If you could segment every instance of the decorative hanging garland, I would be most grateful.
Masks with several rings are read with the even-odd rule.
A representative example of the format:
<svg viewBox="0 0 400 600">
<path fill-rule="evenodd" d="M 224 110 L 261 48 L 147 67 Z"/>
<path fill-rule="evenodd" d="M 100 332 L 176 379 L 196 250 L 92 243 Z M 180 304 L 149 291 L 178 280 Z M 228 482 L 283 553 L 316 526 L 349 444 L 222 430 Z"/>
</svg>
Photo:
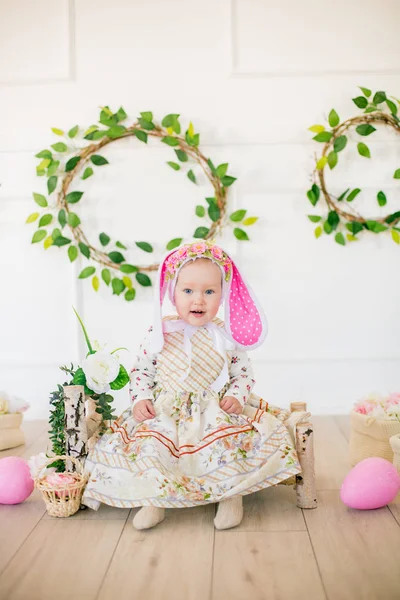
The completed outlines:
<svg viewBox="0 0 400 600">
<path fill-rule="evenodd" d="M 27 219 L 27 223 L 37 222 L 38 228 L 32 239 L 32 243 L 43 242 L 44 248 L 68 246 L 68 258 L 72 263 L 80 254 L 101 266 L 101 279 L 117 295 L 123 294 L 127 301 L 134 300 L 136 293 L 130 274 L 135 274 L 136 281 L 144 287 L 152 284 L 147 273 L 157 270 L 158 264 L 139 266 L 130 264 L 120 250 L 128 250 L 127 246 L 119 241 L 111 242 L 111 237 L 104 232 L 99 234 L 100 248 L 90 242 L 84 232 L 80 218 L 72 209 L 82 198 L 84 191 L 69 191 L 72 182 L 80 176 L 84 181 L 96 173 L 94 168 L 109 164 L 106 158 L 98 153 L 106 146 L 123 138 L 133 137 L 146 144 L 149 136 L 156 138 L 174 150 L 178 162 L 168 161 L 168 166 L 177 171 L 187 164 L 193 163 L 201 168 L 213 188 L 213 196 L 205 198 L 207 205 L 196 205 L 195 212 L 198 217 L 206 220 L 206 224 L 196 228 L 193 237 L 201 239 L 212 239 L 219 235 L 227 223 L 232 223 L 234 236 L 241 241 L 249 240 L 248 234 L 239 225 L 247 227 L 255 223 L 258 217 L 246 217 L 247 210 L 241 209 L 227 215 L 227 203 L 228 189 L 237 179 L 227 174 L 228 164 L 224 163 L 217 166 L 199 150 L 200 134 L 196 133 L 191 122 L 185 134 L 181 135 L 181 127 L 178 114 L 170 114 L 164 117 L 160 125 L 154 121 L 152 112 L 142 112 L 137 120 L 131 125 L 123 124 L 128 118 L 122 106 L 115 114 L 107 107 L 102 107 L 98 125 L 90 126 L 83 134 L 83 139 L 92 142 L 80 148 L 74 143 L 80 131 L 78 124 L 66 133 L 58 128 L 52 128 L 53 133 L 66 139 L 51 145 L 52 150 L 44 149 L 35 156 L 41 160 L 36 169 L 37 176 L 47 177 L 48 197 L 55 200 L 51 205 L 43 194 L 33 193 L 34 201 L 44 211 L 32 213 Z M 79 275 L 80 279 L 91 278 L 93 288 L 97 291 L 100 286 L 100 278 L 97 274 L 95 266 L 91 265 L 84 268 Z M 154 252 L 150 242 L 138 241 L 134 244 L 146 253 Z M 166 249 L 171 250 L 180 245 L 184 237 L 177 237 L 166 243 Z M 193 184 L 197 184 L 196 175 L 190 167 L 185 174 Z M 64 234 L 66 226 L 70 231 L 71 238 Z M 113 247 L 109 252 L 106 246 Z M 49 226 L 54 227 L 51 232 Z"/>
<path fill-rule="evenodd" d="M 358 108 L 363 109 L 364 114 L 350 118 L 341 123 L 338 115 L 334 109 L 330 112 L 328 119 L 331 130 L 326 129 L 324 125 L 314 125 L 308 129 L 316 134 L 313 139 L 318 142 L 323 144 L 322 154 L 316 161 L 316 165 L 313 175 L 313 184 L 307 192 L 307 196 L 312 205 L 316 206 L 320 199 L 324 199 L 328 212 L 327 216 L 307 215 L 313 223 L 319 223 L 314 232 L 317 239 L 324 233 L 329 234 L 335 233 L 335 241 L 341 245 L 358 240 L 358 234 L 364 231 L 369 231 L 376 234 L 390 230 L 393 240 L 400 245 L 400 230 L 397 226 L 400 219 L 400 210 L 380 218 L 369 218 L 361 215 L 349 204 L 361 193 L 361 188 L 347 189 L 337 197 L 333 196 L 327 189 L 325 178 L 325 171 L 327 167 L 334 169 L 338 162 L 340 154 L 346 147 L 348 142 L 347 134 L 352 127 L 361 138 L 369 136 L 376 131 L 375 125 L 387 125 L 400 134 L 400 120 L 397 115 L 399 100 L 395 98 L 391 100 L 384 91 L 378 91 L 372 96 L 371 90 L 361 87 L 363 95 L 357 97 L 352 100 Z M 359 155 L 370 160 L 371 156 L 370 148 L 361 140 L 357 145 Z M 387 199 L 384 191 L 378 191 L 377 196 L 377 202 L 381 207 L 386 205 Z M 394 179 L 400 179 L 400 168 L 394 172 Z"/>
</svg>

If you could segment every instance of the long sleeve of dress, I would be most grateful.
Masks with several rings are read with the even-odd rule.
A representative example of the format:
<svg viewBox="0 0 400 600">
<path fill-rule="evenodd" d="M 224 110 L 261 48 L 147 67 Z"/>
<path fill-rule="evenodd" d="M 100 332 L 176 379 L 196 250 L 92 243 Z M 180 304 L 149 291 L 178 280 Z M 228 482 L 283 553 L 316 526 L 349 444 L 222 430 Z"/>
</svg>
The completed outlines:
<svg viewBox="0 0 400 600">
<path fill-rule="evenodd" d="M 251 391 L 255 383 L 252 366 L 246 352 L 234 352 L 232 355 L 229 369 L 230 381 L 227 389 L 224 395 L 235 397 L 240 403 L 243 406 L 249 398 Z"/>
<path fill-rule="evenodd" d="M 133 404 L 141 400 L 148 399 L 154 401 L 154 396 L 152 392 L 155 386 L 154 378 L 156 373 L 157 359 L 157 354 L 152 354 L 149 350 L 149 339 L 154 328 L 150 327 L 147 335 L 141 344 L 135 361 L 130 373 L 130 384 L 129 388 L 130 392 L 130 397 Z"/>
</svg>

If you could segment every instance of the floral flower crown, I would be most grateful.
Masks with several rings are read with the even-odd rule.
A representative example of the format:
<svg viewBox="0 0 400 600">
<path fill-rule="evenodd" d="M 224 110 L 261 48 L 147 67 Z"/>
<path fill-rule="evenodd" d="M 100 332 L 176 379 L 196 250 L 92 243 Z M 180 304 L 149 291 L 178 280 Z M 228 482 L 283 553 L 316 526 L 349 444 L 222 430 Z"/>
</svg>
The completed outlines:
<svg viewBox="0 0 400 600">
<path fill-rule="evenodd" d="M 166 262 L 166 279 L 173 279 L 175 275 L 182 265 L 190 259 L 203 258 L 209 258 L 223 269 L 225 276 L 225 281 L 229 281 L 232 269 L 232 261 L 224 251 L 220 247 L 206 241 L 191 244 L 187 244 L 183 246 L 169 256 Z"/>
</svg>

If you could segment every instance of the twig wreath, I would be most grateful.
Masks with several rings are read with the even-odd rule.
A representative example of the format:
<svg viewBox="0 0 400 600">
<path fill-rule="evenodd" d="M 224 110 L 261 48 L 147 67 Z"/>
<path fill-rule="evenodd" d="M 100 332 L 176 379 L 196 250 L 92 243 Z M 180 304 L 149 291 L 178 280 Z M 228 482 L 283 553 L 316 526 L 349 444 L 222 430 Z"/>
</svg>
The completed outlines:
<svg viewBox="0 0 400 600">
<path fill-rule="evenodd" d="M 219 235 L 227 223 L 233 224 L 233 235 L 240 241 L 250 240 L 248 234 L 238 224 L 246 227 L 255 223 L 258 217 L 246 217 L 247 209 L 237 210 L 228 215 L 227 197 L 229 188 L 237 179 L 227 174 L 228 164 L 224 163 L 217 166 L 199 150 L 200 137 L 191 123 L 183 136 L 178 114 L 169 114 L 162 119 L 161 125 L 154 121 L 152 112 L 142 112 L 137 120 L 131 125 L 121 124 L 127 120 L 127 115 L 122 106 L 115 114 L 107 107 L 102 107 L 99 120 L 100 125 L 93 125 L 83 132 L 83 139 L 92 142 L 79 148 L 75 142 L 80 130 L 79 125 L 75 126 L 66 133 L 59 128 L 52 128 L 53 133 L 65 139 L 50 146 L 53 150 L 45 149 L 35 155 L 41 160 L 36 169 L 37 176 L 47 177 L 47 195 L 55 201 L 50 205 L 48 199 L 43 194 L 33 193 L 33 198 L 42 211 L 33 213 L 27 219 L 27 223 L 37 222 L 38 228 L 33 235 L 32 243 L 43 242 L 44 248 L 68 246 L 68 257 L 72 263 L 80 255 L 99 264 L 103 282 L 112 289 L 113 294 L 119 295 L 124 292 L 126 301 L 134 300 L 136 293 L 130 274 L 135 274 L 136 281 L 144 287 L 152 284 L 147 273 L 157 270 L 158 264 L 139 266 L 128 263 L 120 250 L 128 250 L 127 246 L 119 241 L 111 242 L 111 237 L 104 232 L 99 234 L 100 248 L 93 245 L 85 235 L 80 218 L 72 209 L 82 198 L 84 191 L 69 191 L 72 182 L 80 176 L 84 181 L 96 173 L 94 168 L 110 164 L 107 159 L 99 153 L 106 146 L 123 138 L 134 136 L 141 142 L 147 143 L 149 136 L 155 138 L 174 149 L 178 162 L 168 161 L 169 167 L 178 172 L 187 163 L 199 166 L 213 187 L 213 196 L 205 198 L 207 204 L 195 206 L 195 212 L 198 217 L 206 220 L 206 224 L 196 228 L 193 237 L 201 239 L 212 239 Z M 101 285 L 95 266 L 91 265 L 84 268 L 78 276 L 82 279 L 91 278 L 93 288 L 96 292 Z M 136 241 L 135 246 L 148 253 L 154 252 L 150 242 Z M 180 245 L 184 237 L 177 237 L 166 243 L 166 249 L 171 250 Z M 193 169 L 189 168 L 186 173 L 187 177 L 194 185 L 198 183 Z M 72 237 L 67 237 L 63 232 L 67 226 Z M 46 228 L 53 225 L 57 218 L 56 226 L 50 231 Z"/>
<path fill-rule="evenodd" d="M 400 244 L 400 228 L 396 227 L 400 219 L 400 210 L 381 218 L 367 218 L 358 213 L 350 204 L 361 192 L 361 188 L 347 189 L 337 197 L 333 196 L 327 189 L 325 179 L 325 171 L 327 167 L 334 169 L 338 162 L 340 153 L 346 148 L 348 141 L 347 132 L 353 128 L 360 137 L 367 137 L 377 130 L 373 125 L 387 125 L 400 134 L 400 120 L 397 115 L 399 100 L 395 98 L 389 99 L 384 91 L 378 91 L 372 96 L 371 90 L 360 86 L 363 95 L 352 99 L 355 105 L 362 110 L 364 114 L 350 118 L 342 122 L 333 108 L 329 114 L 328 121 L 331 129 L 327 130 L 324 125 L 313 125 L 308 129 L 317 135 L 312 138 L 317 142 L 324 144 L 321 156 L 316 159 L 316 166 L 312 177 L 313 183 L 306 196 L 314 207 L 322 197 L 324 198 L 328 212 L 326 217 L 315 215 L 307 215 L 313 223 L 319 223 L 314 232 L 317 239 L 325 232 L 328 235 L 335 232 L 335 241 L 341 245 L 346 245 L 346 239 L 350 242 L 357 241 L 360 233 L 367 230 L 376 234 L 390 230 L 394 242 Z M 370 160 L 371 156 L 370 148 L 361 141 L 356 144 L 360 156 Z M 377 196 L 377 201 L 380 207 L 386 206 L 387 200 L 384 191 L 378 191 Z M 394 172 L 394 179 L 400 179 L 400 168 Z"/>
</svg>

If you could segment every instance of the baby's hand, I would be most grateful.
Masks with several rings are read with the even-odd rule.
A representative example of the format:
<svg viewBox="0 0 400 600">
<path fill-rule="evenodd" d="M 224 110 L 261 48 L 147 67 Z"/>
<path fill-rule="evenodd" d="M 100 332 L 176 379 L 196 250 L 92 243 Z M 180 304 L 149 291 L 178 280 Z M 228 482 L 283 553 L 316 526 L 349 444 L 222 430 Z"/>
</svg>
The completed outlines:
<svg viewBox="0 0 400 600">
<path fill-rule="evenodd" d="M 134 404 L 132 413 L 136 421 L 141 422 L 155 417 L 156 415 L 153 404 L 151 400 L 142 400 Z"/>
<path fill-rule="evenodd" d="M 241 414 L 242 412 L 242 407 L 238 400 L 235 397 L 231 396 L 224 396 L 224 397 L 220 402 L 220 408 L 229 414 Z"/>
</svg>

